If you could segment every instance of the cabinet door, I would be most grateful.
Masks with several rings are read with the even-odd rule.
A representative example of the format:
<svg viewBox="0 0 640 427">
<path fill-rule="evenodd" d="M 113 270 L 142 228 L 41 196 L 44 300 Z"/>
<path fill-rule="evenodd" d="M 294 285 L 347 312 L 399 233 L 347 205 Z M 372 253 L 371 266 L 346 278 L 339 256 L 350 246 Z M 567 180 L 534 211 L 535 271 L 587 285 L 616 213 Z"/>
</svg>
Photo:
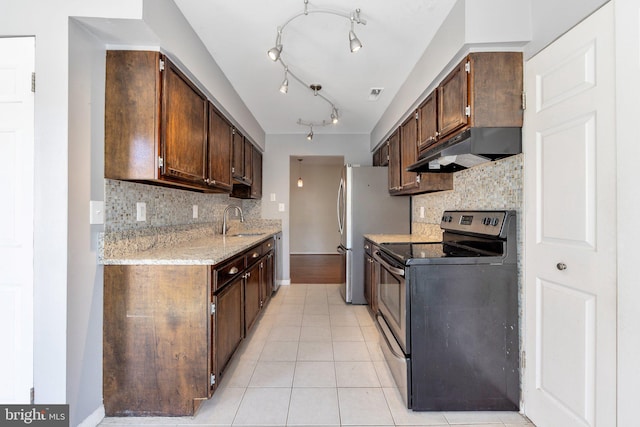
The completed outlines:
<svg viewBox="0 0 640 427">
<path fill-rule="evenodd" d="M 255 150 L 253 146 L 249 140 L 245 136 L 244 141 L 244 149 L 243 153 L 244 163 L 244 171 L 243 180 L 246 184 L 251 185 L 253 177 L 253 153 Z"/>
<path fill-rule="evenodd" d="M 260 199 L 262 196 L 262 155 L 254 146 L 252 149 L 252 172 L 251 195 L 251 199 Z"/>
<path fill-rule="evenodd" d="M 420 151 L 424 150 L 435 143 L 438 139 L 438 135 L 437 100 L 437 90 L 434 90 L 423 102 L 418 108 L 418 150 Z"/>
<path fill-rule="evenodd" d="M 400 169 L 401 165 L 400 150 L 400 135 L 397 129 L 390 137 L 388 142 L 389 146 L 389 156 L 388 177 L 389 175 L 388 183 L 390 192 L 396 192 L 401 189 L 400 178 Z"/>
<path fill-rule="evenodd" d="M 245 310 L 245 335 L 250 330 L 254 323 L 260 310 L 260 301 L 261 265 L 261 261 L 256 263 L 247 270 L 245 281 L 245 304 L 244 302 Z"/>
<path fill-rule="evenodd" d="M 455 131 L 464 127 L 468 124 L 468 117 L 466 113 L 466 108 L 468 105 L 468 74 L 466 70 L 467 60 L 463 60 L 457 68 L 452 71 L 442 82 L 438 88 L 438 126 L 440 134 L 440 139 L 444 138 Z"/>
<path fill-rule="evenodd" d="M 268 302 L 271 296 L 274 286 L 275 274 L 275 265 L 274 261 L 273 250 L 266 255 L 264 259 L 263 283 L 261 287 L 261 302 L 263 306 Z"/>
<path fill-rule="evenodd" d="M 215 332 L 215 361 L 217 376 L 218 379 L 222 378 L 223 373 L 232 355 L 242 340 L 244 332 L 243 324 L 242 277 L 238 277 L 228 285 L 214 297 L 215 307 L 215 324 L 213 329 Z"/>
<path fill-rule="evenodd" d="M 207 184 L 212 187 L 228 192 L 232 190 L 232 176 L 231 172 L 232 166 L 232 127 L 217 109 L 209 102 L 208 141 L 208 169 Z"/>
<path fill-rule="evenodd" d="M 238 181 L 242 181 L 245 174 L 245 164 L 244 157 L 245 143 L 245 139 L 243 135 L 236 129 L 233 130 L 232 163 L 232 175 L 233 179 Z"/>
<path fill-rule="evenodd" d="M 406 168 L 416 162 L 418 157 L 417 150 L 417 120 L 415 114 L 409 117 L 401 126 L 400 131 L 401 163 L 400 168 L 401 184 L 402 190 L 408 190 L 417 188 L 419 184 L 418 179 L 418 173 L 406 171 Z"/>
<path fill-rule="evenodd" d="M 380 166 L 388 166 L 389 164 L 389 145 L 388 141 L 381 146 L 379 150 L 380 152 Z"/>
<path fill-rule="evenodd" d="M 171 62 L 165 59 L 165 69 L 163 73 L 163 83 L 161 133 L 161 143 L 164 162 L 162 169 L 163 177 L 204 184 L 206 176 L 207 112 L 207 99 Z"/>
<path fill-rule="evenodd" d="M 372 289 L 372 268 L 373 258 L 369 254 L 365 253 L 364 256 L 364 296 L 367 303 L 370 308 L 372 305 L 373 294 Z M 366 246 L 369 243 L 365 243 Z"/>
</svg>

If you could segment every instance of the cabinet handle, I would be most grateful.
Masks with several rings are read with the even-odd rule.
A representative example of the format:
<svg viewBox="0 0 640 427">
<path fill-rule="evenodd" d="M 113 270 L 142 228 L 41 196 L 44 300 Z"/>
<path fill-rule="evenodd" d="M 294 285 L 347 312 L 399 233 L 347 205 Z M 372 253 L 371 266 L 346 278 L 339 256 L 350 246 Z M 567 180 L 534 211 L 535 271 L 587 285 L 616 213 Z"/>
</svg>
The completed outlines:
<svg viewBox="0 0 640 427">
<path fill-rule="evenodd" d="M 252 258 L 257 258 L 261 255 L 259 253 L 255 252 L 252 254 Z"/>
<path fill-rule="evenodd" d="M 236 267 L 234 266 L 229 269 L 228 274 L 233 275 L 238 273 L 239 271 L 240 270 Z"/>
<path fill-rule="evenodd" d="M 567 265 L 565 263 L 559 262 L 556 266 L 558 270 L 562 271 L 567 269 Z"/>
</svg>

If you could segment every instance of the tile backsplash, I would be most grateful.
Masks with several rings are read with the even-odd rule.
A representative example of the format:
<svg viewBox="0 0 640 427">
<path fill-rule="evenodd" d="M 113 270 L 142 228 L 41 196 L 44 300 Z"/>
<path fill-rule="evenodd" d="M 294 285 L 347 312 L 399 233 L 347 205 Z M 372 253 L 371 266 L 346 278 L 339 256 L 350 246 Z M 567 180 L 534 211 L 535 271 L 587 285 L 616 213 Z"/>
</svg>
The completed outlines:
<svg viewBox="0 0 640 427">
<path fill-rule="evenodd" d="M 208 194 L 124 181 L 105 179 L 105 233 L 129 230 L 192 224 L 212 223 L 221 224 L 223 211 L 229 204 L 241 206 L 246 221 L 261 219 L 261 207 L 260 200 L 249 200 L 232 198 L 226 194 Z M 137 201 L 146 203 L 146 221 L 136 221 L 136 205 Z M 193 205 L 198 205 L 198 218 L 193 219 Z"/>
<path fill-rule="evenodd" d="M 436 192 L 413 197 L 412 230 L 417 232 L 428 224 L 439 224 L 444 210 L 485 210 L 496 210 L 503 209 L 516 210 L 519 219 L 522 213 L 523 193 L 523 155 L 519 154 L 495 162 L 491 162 L 458 172 L 454 174 L 454 189 L 450 191 Z M 424 207 L 424 218 L 420 218 L 420 207 Z"/>
</svg>

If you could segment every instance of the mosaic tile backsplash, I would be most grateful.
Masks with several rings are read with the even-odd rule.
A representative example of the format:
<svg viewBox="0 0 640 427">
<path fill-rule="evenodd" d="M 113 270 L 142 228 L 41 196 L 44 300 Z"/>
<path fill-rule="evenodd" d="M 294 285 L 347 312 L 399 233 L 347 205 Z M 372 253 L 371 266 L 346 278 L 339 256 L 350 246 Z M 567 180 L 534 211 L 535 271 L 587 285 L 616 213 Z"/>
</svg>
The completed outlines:
<svg viewBox="0 0 640 427">
<path fill-rule="evenodd" d="M 259 220 L 261 216 L 261 207 L 260 200 L 249 200 L 232 198 L 225 194 L 207 194 L 137 183 L 131 182 L 105 179 L 105 233 L 121 231 L 182 225 L 212 223 L 222 225 L 222 215 L 226 205 L 236 205 L 241 207 L 246 221 Z M 146 221 L 136 221 L 136 205 L 137 201 L 146 203 Z M 198 205 L 198 218 L 193 219 L 193 205 Z"/>
<path fill-rule="evenodd" d="M 519 154 L 495 162 L 491 162 L 458 172 L 454 174 L 454 190 L 426 194 L 413 197 L 412 227 L 415 232 L 426 224 L 439 224 L 444 210 L 481 210 L 485 209 L 489 210 L 508 209 L 517 211 L 519 219 L 522 211 L 523 195 L 523 155 Z M 425 218 L 419 218 L 420 207 L 425 207 Z"/>
</svg>

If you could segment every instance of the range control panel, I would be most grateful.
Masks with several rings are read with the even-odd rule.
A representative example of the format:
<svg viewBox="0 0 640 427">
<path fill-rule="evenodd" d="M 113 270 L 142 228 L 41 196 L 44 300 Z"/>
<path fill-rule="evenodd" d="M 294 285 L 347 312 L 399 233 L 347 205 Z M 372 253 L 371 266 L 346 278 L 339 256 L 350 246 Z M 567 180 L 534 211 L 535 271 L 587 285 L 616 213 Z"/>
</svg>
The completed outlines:
<svg viewBox="0 0 640 427">
<path fill-rule="evenodd" d="M 479 234 L 497 237 L 502 236 L 504 227 L 510 217 L 515 216 L 515 212 L 511 211 L 445 211 L 442 216 L 440 225 L 443 230 L 448 231 Z"/>
</svg>

